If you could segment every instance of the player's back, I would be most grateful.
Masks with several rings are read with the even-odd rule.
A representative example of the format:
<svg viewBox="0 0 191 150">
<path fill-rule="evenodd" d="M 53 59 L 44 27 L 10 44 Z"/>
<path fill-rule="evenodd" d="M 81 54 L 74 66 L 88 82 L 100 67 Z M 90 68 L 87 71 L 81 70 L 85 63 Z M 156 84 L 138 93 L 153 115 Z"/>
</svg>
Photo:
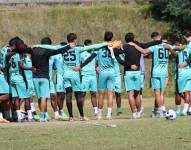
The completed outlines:
<svg viewBox="0 0 191 150">
<path fill-rule="evenodd" d="M 113 70 L 114 68 L 113 69 L 114 65 L 114 60 L 111 56 L 111 54 L 110 50 L 106 47 L 105 47 L 101 49 L 97 52 L 98 56 L 97 55 L 98 59 L 98 63 L 100 72 L 109 70 Z"/>
</svg>

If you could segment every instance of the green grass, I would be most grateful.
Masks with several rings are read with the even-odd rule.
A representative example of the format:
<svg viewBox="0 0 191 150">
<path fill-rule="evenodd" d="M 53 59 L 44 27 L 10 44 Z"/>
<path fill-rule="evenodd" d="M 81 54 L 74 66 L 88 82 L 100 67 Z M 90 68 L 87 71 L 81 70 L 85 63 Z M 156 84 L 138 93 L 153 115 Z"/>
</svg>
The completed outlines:
<svg viewBox="0 0 191 150">
<path fill-rule="evenodd" d="M 64 122 L 52 121 L 48 123 L 27 123 L 19 124 L 15 123 L 0 125 L 0 149 L 21 150 L 31 150 L 35 149 L 42 150 L 61 150 L 65 149 L 76 150 L 74 149 L 83 150 L 100 150 L 116 150 L 133 149 L 137 150 L 141 149 L 148 150 L 153 150 L 157 149 L 170 150 L 190 149 L 191 145 L 191 137 L 190 132 L 191 128 L 190 124 L 191 118 L 189 117 L 180 117 L 173 121 L 168 121 L 164 119 L 153 119 L 149 117 L 153 104 L 153 99 L 145 99 L 143 103 L 145 110 L 145 114 L 144 118 L 138 120 L 134 120 L 130 119 L 130 115 L 128 103 L 124 98 L 123 103 L 124 114 L 119 117 L 116 116 L 114 110 L 114 119 L 110 121 L 105 120 L 99 121 L 94 120 L 89 123 L 82 122 L 76 121 L 72 123 L 68 122 Z M 91 125 L 91 123 L 110 124 L 115 124 L 118 126 L 115 128 L 106 128 L 98 126 Z M 88 102 L 87 100 L 85 110 L 86 108 L 86 115 L 91 118 L 92 118 L 91 108 L 89 100 Z M 168 108 L 173 108 L 174 102 L 172 98 L 166 100 L 166 104 Z M 77 119 L 77 113 L 75 113 Z"/>
</svg>

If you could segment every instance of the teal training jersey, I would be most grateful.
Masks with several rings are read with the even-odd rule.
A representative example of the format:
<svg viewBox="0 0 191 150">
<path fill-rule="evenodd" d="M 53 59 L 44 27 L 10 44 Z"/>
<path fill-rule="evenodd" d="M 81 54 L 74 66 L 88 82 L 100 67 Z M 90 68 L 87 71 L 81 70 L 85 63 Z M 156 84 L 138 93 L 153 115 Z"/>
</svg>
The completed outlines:
<svg viewBox="0 0 191 150">
<path fill-rule="evenodd" d="M 32 67 L 32 63 L 31 58 L 27 55 L 26 54 L 23 58 L 23 65 L 26 67 Z M 33 77 L 32 71 L 30 70 L 24 70 L 24 73 L 27 80 L 31 80 Z"/>
<path fill-rule="evenodd" d="M 100 72 L 109 70 L 114 69 L 114 60 L 111 56 L 111 53 L 109 49 L 107 48 L 104 48 L 100 49 L 98 52 L 97 50 L 97 55 L 99 70 Z"/>
<path fill-rule="evenodd" d="M 54 60 L 54 56 L 51 56 L 49 59 L 49 79 L 52 80 L 53 74 L 53 66 Z"/>
<path fill-rule="evenodd" d="M 11 77 L 15 76 L 15 74 L 19 75 L 20 73 L 19 62 L 21 61 L 20 56 L 20 55 L 16 53 L 16 54 L 11 57 L 9 61 L 10 65 L 9 71 L 10 77 Z"/>
<path fill-rule="evenodd" d="M 62 54 L 60 54 L 53 56 L 54 58 L 54 64 L 56 68 L 56 73 L 62 75 L 63 75 L 64 71 L 63 70 L 63 64 L 64 66 L 63 58 Z"/>
<path fill-rule="evenodd" d="M 152 77 L 167 77 L 168 75 L 168 68 L 169 54 L 168 50 L 166 50 L 163 46 L 163 44 L 158 44 L 160 45 L 156 45 L 149 48 L 150 52 L 152 52 L 153 56 L 152 61 L 152 68 L 151 73 Z"/>
<path fill-rule="evenodd" d="M 87 76 L 91 75 L 96 76 L 96 69 L 95 71 L 96 63 L 96 58 L 95 58 L 85 66 L 82 68 L 81 73 L 83 76 Z M 82 64 L 88 57 L 90 57 L 92 53 L 87 51 L 83 52 L 82 52 L 80 56 L 80 60 Z"/>
</svg>

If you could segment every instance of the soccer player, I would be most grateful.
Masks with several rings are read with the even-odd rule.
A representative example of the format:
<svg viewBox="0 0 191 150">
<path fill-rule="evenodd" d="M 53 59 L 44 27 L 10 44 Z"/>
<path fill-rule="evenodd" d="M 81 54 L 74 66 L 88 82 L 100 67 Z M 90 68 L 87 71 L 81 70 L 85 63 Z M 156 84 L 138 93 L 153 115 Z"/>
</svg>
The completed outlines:
<svg viewBox="0 0 191 150">
<path fill-rule="evenodd" d="M 55 81 L 56 85 L 57 101 L 58 106 L 59 110 L 59 115 L 60 115 L 62 119 L 66 120 L 67 119 L 68 121 L 68 117 L 65 113 L 63 109 L 64 104 L 65 92 L 64 81 L 63 76 L 64 78 L 64 70 L 63 66 L 64 66 L 63 58 L 62 54 L 59 54 L 54 56 L 54 64 L 56 72 L 56 78 L 55 76 L 56 83 Z M 65 45 L 68 43 L 63 43 L 62 41 L 61 45 Z"/>
<path fill-rule="evenodd" d="M 33 79 L 35 90 L 35 92 L 37 96 L 39 101 L 40 115 L 40 121 L 42 122 L 46 122 L 47 120 L 46 114 L 47 108 L 47 98 L 51 97 L 50 96 L 49 79 L 49 58 L 54 55 L 62 53 L 64 53 L 71 48 L 72 44 L 64 46 L 62 46 L 54 50 L 43 48 L 38 47 L 30 48 L 20 48 L 19 46 L 15 46 L 11 48 L 14 49 L 11 51 L 15 52 L 23 54 L 23 53 L 27 53 L 31 54 L 32 64 L 34 67 L 35 68 L 36 68 L 33 73 Z"/>
<path fill-rule="evenodd" d="M 34 120 L 39 121 L 40 118 L 39 117 L 36 112 L 36 110 L 35 106 L 33 102 L 33 98 L 35 95 L 35 91 L 33 81 L 33 73 L 32 71 L 36 69 L 32 66 L 32 63 L 30 54 L 23 54 L 23 67 L 26 83 L 27 81 L 27 87 L 28 93 L 30 97 L 30 99 L 29 97 L 30 101 L 31 111 L 32 111 Z M 26 45 L 25 47 L 27 47 Z"/>
<path fill-rule="evenodd" d="M 9 90 L 9 86 L 5 75 L 6 71 L 6 55 L 9 48 L 10 47 L 6 46 L 5 47 L 1 49 L 0 54 L 0 84 L 1 82 L 0 87 L 0 123 L 9 123 L 9 121 L 3 118 L 3 113 L 5 113 L 6 114 L 3 108 L 5 102 L 9 102 L 10 97 L 9 95 L 10 91 Z M 10 118 L 9 114 L 8 117 L 4 116 L 9 119 Z M 9 111 L 9 110 L 10 109 L 6 110 Z"/>
<path fill-rule="evenodd" d="M 93 107 L 95 116 L 97 116 L 98 111 L 97 102 L 97 95 L 96 97 L 97 89 L 97 83 L 96 70 L 96 63 L 97 61 L 96 58 L 92 59 L 90 63 L 89 63 L 81 69 L 81 75 L 82 79 L 81 84 L 81 98 L 84 106 L 84 104 L 86 93 L 86 92 L 90 92 L 91 96 L 91 100 Z M 80 57 L 81 63 L 84 63 L 92 54 L 92 52 L 90 51 L 85 51 L 81 53 Z M 89 40 L 85 40 L 84 43 L 85 46 L 92 45 L 92 41 L 88 39 Z"/>
<path fill-rule="evenodd" d="M 23 120 L 23 118 L 20 107 L 21 107 L 21 100 L 24 100 L 25 102 L 25 108 L 27 112 L 28 116 L 28 121 L 31 122 L 33 121 L 33 116 L 31 110 L 30 104 L 29 95 L 27 91 L 27 85 L 25 81 L 22 73 L 22 69 L 24 69 L 22 64 L 21 57 L 19 54 L 13 54 L 15 55 L 11 56 L 8 62 L 9 69 L 10 83 L 11 88 L 12 96 L 13 97 L 15 101 L 15 105 L 17 114 L 17 120 L 18 122 L 22 122 Z M 10 40 L 10 46 L 15 48 L 17 39 L 14 38 Z M 23 46 L 23 44 L 24 44 L 22 40 L 19 40 L 19 47 Z"/>
<path fill-rule="evenodd" d="M 179 61 L 177 68 L 178 66 L 178 77 L 176 77 L 178 82 L 178 88 L 180 93 L 183 93 L 184 91 L 184 99 L 185 101 L 183 110 L 181 114 L 181 115 L 186 116 L 186 115 L 191 113 L 191 107 L 188 105 L 191 105 L 191 86 L 191 76 L 190 78 L 191 70 L 190 64 L 191 48 L 191 31 L 187 30 L 185 30 L 183 34 L 185 39 L 187 43 L 186 48 L 179 52 L 178 51 L 178 56 L 177 58 Z M 177 106 L 175 106 L 179 108 L 180 106 L 181 105 Z"/>
</svg>

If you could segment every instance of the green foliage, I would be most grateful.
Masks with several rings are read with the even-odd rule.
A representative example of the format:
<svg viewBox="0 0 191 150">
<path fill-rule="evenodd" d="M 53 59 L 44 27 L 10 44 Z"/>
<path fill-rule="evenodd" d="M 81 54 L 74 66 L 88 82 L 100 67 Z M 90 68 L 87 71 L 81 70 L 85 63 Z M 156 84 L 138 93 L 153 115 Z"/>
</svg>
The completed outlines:
<svg viewBox="0 0 191 150">
<path fill-rule="evenodd" d="M 172 26 L 167 35 L 171 38 L 174 36 L 178 37 L 176 38 L 181 38 L 182 32 L 183 30 L 187 29 L 191 29 L 191 10 L 190 12 L 191 6 L 191 1 L 187 0 L 165 0 L 160 3 L 157 3 L 155 4 L 151 7 L 152 13 L 156 18 L 161 19 L 172 22 Z"/>
</svg>

